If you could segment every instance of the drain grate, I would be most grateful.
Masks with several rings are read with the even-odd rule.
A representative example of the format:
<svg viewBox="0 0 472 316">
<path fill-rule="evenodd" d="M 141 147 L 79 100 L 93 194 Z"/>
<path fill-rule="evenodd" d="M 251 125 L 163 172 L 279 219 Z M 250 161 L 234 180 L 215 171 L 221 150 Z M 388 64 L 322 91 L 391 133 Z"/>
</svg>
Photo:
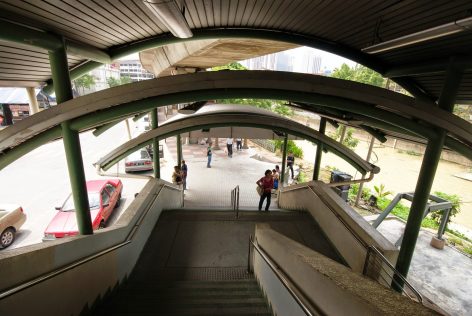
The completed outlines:
<svg viewBox="0 0 472 316">
<path fill-rule="evenodd" d="M 247 267 L 232 267 L 228 268 L 224 267 L 212 267 L 190 268 L 172 268 L 168 267 L 166 268 L 159 269 L 158 273 L 160 279 L 171 280 L 201 280 L 214 281 L 237 280 L 244 280 L 251 279 L 254 277 L 252 275 L 247 273 Z"/>
</svg>

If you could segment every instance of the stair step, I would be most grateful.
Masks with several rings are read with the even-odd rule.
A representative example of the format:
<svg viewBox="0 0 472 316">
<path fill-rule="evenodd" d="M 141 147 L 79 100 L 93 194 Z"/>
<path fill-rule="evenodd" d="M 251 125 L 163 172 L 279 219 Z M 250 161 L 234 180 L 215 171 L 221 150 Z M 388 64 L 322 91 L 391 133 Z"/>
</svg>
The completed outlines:
<svg viewBox="0 0 472 316">
<path fill-rule="evenodd" d="M 224 307 L 229 307 L 231 308 L 243 306 L 262 307 L 266 306 L 265 299 L 261 297 L 243 298 L 214 298 L 210 297 L 210 298 L 150 298 L 133 298 L 129 300 L 121 300 L 113 304 L 114 308 L 118 309 L 127 308 L 127 309 L 131 308 L 139 310 L 142 308 L 146 309 L 150 308 L 154 308 L 158 309 L 167 308 L 179 309 L 186 308 L 198 308 L 215 306 Z"/>
<path fill-rule="evenodd" d="M 115 310 L 118 312 L 109 311 L 103 314 L 110 315 L 143 315 L 147 314 L 151 315 L 258 315 L 265 314 L 269 315 L 270 313 L 266 305 L 255 305 L 244 306 L 238 305 L 232 306 L 228 305 L 224 306 L 219 305 L 193 306 L 135 306 L 132 308 L 122 308 Z"/>
</svg>

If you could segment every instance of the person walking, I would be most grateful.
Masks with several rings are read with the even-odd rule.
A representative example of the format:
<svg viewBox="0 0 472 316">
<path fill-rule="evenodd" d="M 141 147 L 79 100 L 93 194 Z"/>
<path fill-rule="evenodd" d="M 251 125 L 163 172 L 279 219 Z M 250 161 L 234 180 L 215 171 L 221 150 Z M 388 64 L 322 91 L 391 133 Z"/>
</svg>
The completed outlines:
<svg viewBox="0 0 472 316">
<path fill-rule="evenodd" d="M 186 184 L 187 186 L 187 176 L 188 168 L 186 164 L 185 160 L 182 160 L 181 165 L 182 181 L 183 185 L 183 189 L 185 190 L 187 189 Z"/>
<path fill-rule="evenodd" d="M 211 149 L 212 143 L 210 142 L 208 143 L 207 152 L 207 168 L 211 168 L 212 152 L 212 147 Z"/>
<path fill-rule="evenodd" d="M 271 192 L 274 185 L 274 181 L 273 179 L 271 169 L 270 171 L 269 169 L 265 171 L 265 176 L 260 179 L 256 182 L 257 185 L 263 189 L 263 191 L 260 197 L 260 199 L 258 209 L 260 211 L 262 210 L 262 206 L 265 199 L 267 198 L 266 206 L 264 211 L 268 211 L 269 209 L 270 204 L 271 200 Z"/>
<path fill-rule="evenodd" d="M 233 139 L 231 138 L 227 138 L 227 142 L 226 140 L 227 145 L 228 157 L 232 158 L 233 150 Z"/>
<path fill-rule="evenodd" d="M 293 168 L 294 162 L 294 156 L 292 152 L 289 152 L 287 158 L 287 167 L 290 169 L 291 173 L 291 178 L 294 179 L 294 172 Z"/>
<path fill-rule="evenodd" d="M 237 148 L 238 151 L 242 151 L 242 139 L 240 138 L 236 138 Z"/>
</svg>

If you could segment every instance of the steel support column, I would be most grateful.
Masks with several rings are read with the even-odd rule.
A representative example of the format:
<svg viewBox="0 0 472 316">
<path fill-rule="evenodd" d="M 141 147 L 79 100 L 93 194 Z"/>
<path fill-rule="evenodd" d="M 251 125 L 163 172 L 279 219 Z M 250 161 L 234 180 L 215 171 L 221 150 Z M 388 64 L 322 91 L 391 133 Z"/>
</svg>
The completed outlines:
<svg viewBox="0 0 472 316">
<path fill-rule="evenodd" d="M 85 177 L 79 135 L 78 131 L 72 129 L 68 120 L 61 123 L 63 140 L 67 163 L 68 167 L 73 199 L 76 211 L 77 222 L 80 235 L 93 234 Z M 49 57 L 57 102 L 58 104 L 64 102 L 73 98 L 71 84 L 68 67 L 67 57 L 65 49 L 61 48 L 49 53 Z"/>
<path fill-rule="evenodd" d="M 322 154 L 323 146 L 320 141 L 317 145 L 315 160 L 313 176 L 313 180 L 315 180 L 315 181 L 319 179 L 320 167 Z M 325 134 L 326 126 L 326 119 L 322 117 L 320 120 L 319 132 L 323 134 Z"/>
<path fill-rule="evenodd" d="M 282 161 L 282 166 L 281 181 L 283 187 L 285 179 L 286 160 L 288 144 L 288 135 L 286 132 L 285 134 L 283 146 Z"/>
<path fill-rule="evenodd" d="M 179 133 L 177 136 L 177 157 L 178 163 L 176 164 L 180 167 L 179 168 L 181 167 L 181 163 L 183 158 L 182 153 L 182 149 L 181 136 Z"/>
<path fill-rule="evenodd" d="M 443 130 L 437 130 L 437 138 L 430 138 L 428 141 L 423 161 L 421 167 L 412 203 L 404 233 L 404 235 L 396 265 L 396 269 L 405 277 L 407 276 L 422 222 L 424 210 L 427 204 L 442 150 L 447 133 Z M 447 72 L 445 81 L 438 103 L 439 107 L 447 111 L 452 112 L 454 105 L 458 89 L 459 89 L 462 77 L 462 70 L 455 65 L 454 58 L 451 58 Z M 392 286 L 398 291 L 402 291 L 403 283 L 400 279 L 395 277 Z"/>
<path fill-rule="evenodd" d="M 153 158 L 153 165 L 154 177 L 156 178 L 160 178 L 160 167 L 159 144 L 159 140 L 158 138 L 154 138 L 152 142 Z M 152 129 L 154 129 L 158 128 L 158 109 L 156 108 L 151 111 L 151 125 Z"/>
</svg>

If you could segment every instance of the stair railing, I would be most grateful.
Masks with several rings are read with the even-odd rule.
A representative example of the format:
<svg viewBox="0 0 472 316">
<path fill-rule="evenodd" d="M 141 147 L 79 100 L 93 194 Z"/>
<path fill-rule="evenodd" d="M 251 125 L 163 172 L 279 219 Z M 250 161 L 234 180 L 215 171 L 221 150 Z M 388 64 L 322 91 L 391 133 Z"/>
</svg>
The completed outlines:
<svg viewBox="0 0 472 316">
<path fill-rule="evenodd" d="M 422 303 L 422 297 L 418 290 L 414 288 L 411 284 L 407 282 L 405 278 L 375 246 L 367 244 L 356 231 L 351 228 L 342 217 L 329 207 L 327 207 L 340 222 L 366 251 L 366 256 L 363 269 L 363 275 L 372 279 L 378 282 L 378 279 L 369 274 L 370 269 L 371 270 L 377 271 L 382 280 L 388 288 L 393 289 L 393 282 L 401 288 L 402 288 L 402 293 L 406 295 L 409 299 L 415 300 L 415 296 L 418 302 Z M 310 185 L 292 188 L 284 188 L 284 192 L 298 190 L 307 188 L 321 200 L 324 204 L 328 206 L 328 203 L 322 195 L 317 195 L 313 188 Z M 402 280 L 408 289 L 407 291 L 395 278 Z M 391 278 L 390 283 L 387 278 Z M 388 267 L 387 271 L 386 265 Z"/>
<path fill-rule="evenodd" d="M 421 294 L 404 278 L 402 274 L 395 269 L 395 268 L 389 261 L 374 245 L 368 246 L 366 260 L 364 265 L 363 274 L 369 277 L 368 272 L 374 270 L 378 272 L 378 275 L 388 286 L 390 288 L 395 284 L 401 288 L 402 288 L 402 293 L 414 301 L 415 296 L 418 302 L 422 303 L 423 299 Z M 398 277 L 405 286 L 402 286 L 397 280 Z"/>
<path fill-rule="evenodd" d="M 236 214 L 236 218 L 239 218 L 239 202 L 240 192 L 239 185 L 237 185 L 231 192 L 231 206 L 232 210 L 234 210 Z"/>
<path fill-rule="evenodd" d="M 249 237 L 248 270 L 248 273 L 253 273 L 253 263 L 251 259 L 254 253 L 251 249 L 255 249 L 261 257 L 270 268 L 279 280 L 297 303 L 304 313 L 309 316 L 322 315 L 326 315 L 321 309 L 320 307 L 313 303 L 307 302 L 306 298 L 303 298 L 302 293 L 296 286 L 287 279 L 289 279 L 282 271 L 272 259 L 258 246 L 257 241 L 256 242 L 251 234 Z"/>
</svg>

